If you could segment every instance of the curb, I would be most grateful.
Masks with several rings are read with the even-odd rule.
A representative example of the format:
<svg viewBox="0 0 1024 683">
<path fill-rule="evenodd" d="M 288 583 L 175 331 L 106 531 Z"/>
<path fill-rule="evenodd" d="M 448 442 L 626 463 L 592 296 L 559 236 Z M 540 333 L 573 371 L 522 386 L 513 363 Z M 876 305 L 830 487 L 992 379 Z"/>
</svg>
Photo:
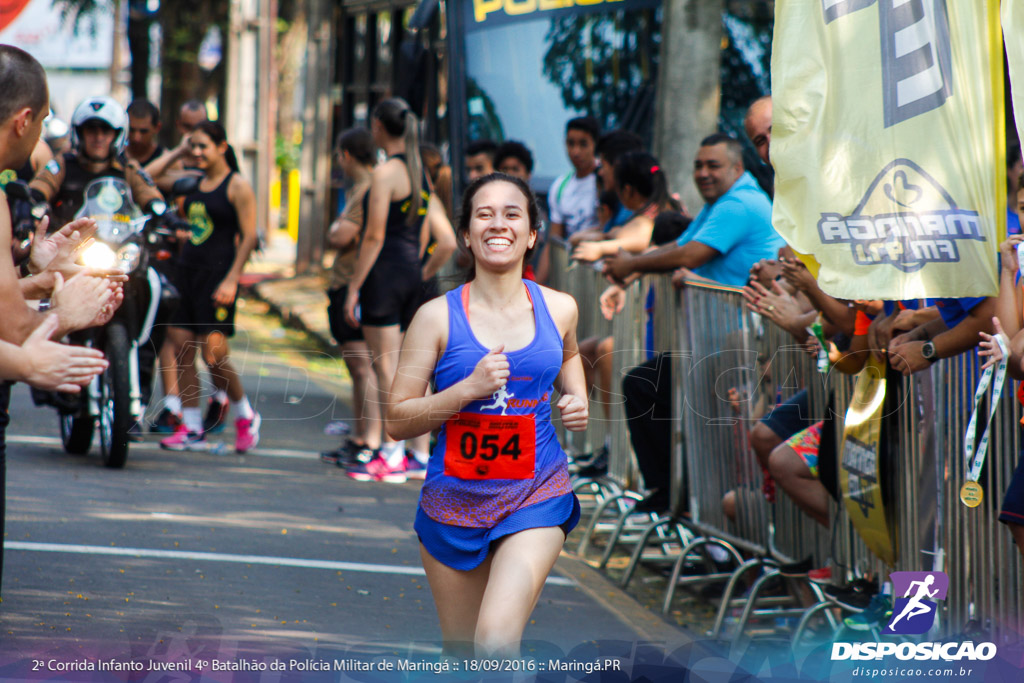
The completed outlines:
<svg viewBox="0 0 1024 683">
<path fill-rule="evenodd" d="M 674 626 L 655 613 L 645 608 L 631 595 L 589 564 L 564 550 L 555 563 L 555 571 L 574 582 L 579 589 L 630 628 L 643 640 L 670 645 L 674 647 L 695 642 L 694 635 L 681 627 Z"/>
<path fill-rule="evenodd" d="M 253 282 L 243 283 L 241 287 L 244 294 L 267 304 L 271 312 L 282 320 L 283 325 L 307 334 L 322 349 L 333 356 L 338 355 L 339 348 L 332 338 L 327 320 L 326 311 L 328 303 L 325 278 L 319 275 L 299 275 L 291 277 L 270 277 Z"/>
</svg>

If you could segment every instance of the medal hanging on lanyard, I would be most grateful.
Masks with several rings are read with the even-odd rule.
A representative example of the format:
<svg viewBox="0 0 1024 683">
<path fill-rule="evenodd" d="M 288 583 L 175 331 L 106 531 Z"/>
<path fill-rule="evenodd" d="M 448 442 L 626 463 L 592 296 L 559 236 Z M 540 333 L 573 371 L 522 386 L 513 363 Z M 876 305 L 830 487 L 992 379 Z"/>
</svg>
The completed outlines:
<svg viewBox="0 0 1024 683">
<path fill-rule="evenodd" d="M 967 426 L 964 444 L 966 457 L 966 481 L 960 489 L 960 501 L 966 506 L 972 508 L 978 507 L 983 499 L 983 489 L 978 483 L 985 460 L 990 439 L 990 424 L 997 410 L 1003 390 L 1009 351 L 1002 335 L 994 335 L 993 339 L 999 346 L 1002 356 L 996 367 L 993 390 L 983 436 L 975 453 L 975 435 L 978 410 L 981 398 L 987 391 L 993 380 L 993 366 L 984 369 L 975 393 L 973 411 Z"/>
</svg>

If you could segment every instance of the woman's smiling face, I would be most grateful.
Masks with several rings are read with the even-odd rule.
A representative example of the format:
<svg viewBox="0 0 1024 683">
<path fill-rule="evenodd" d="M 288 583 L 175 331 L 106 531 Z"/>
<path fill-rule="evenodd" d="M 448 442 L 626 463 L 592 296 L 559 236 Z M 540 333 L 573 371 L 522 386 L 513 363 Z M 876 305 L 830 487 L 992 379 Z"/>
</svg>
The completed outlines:
<svg viewBox="0 0 1024 683">
<path fill-rule="evenodd" d="M 528 213 L 528 199 L 518 187 L 507 181 L 495 180 L 479 188 L 473 198 L 468 232 L 462 236 L 475 258 L 477 267 L 500 272 L 510 268 L 520 268 L 527 249 L 533 246 L 537 238 L 536 232 L 532 230 Z"/>
</svg>

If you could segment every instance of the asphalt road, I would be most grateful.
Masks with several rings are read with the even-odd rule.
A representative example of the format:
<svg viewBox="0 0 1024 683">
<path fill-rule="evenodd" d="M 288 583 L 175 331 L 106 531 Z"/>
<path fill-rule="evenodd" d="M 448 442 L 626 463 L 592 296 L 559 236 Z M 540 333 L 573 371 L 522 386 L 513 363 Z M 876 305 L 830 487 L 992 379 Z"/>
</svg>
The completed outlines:
<svg viewBox="0 0 1024 683">
<path fill-rule="evenodd" d="M 103 468 L 97 453 L 73 457 L 60 449 L 55 412 L 33 406 L 24 386 L 14 390 L 9 428 L 6 544 L 0 624 L 0 678 L 42 680 L 348 680 L 347 661 L 437 659 L 440 632 L 430 590 L 420 568 L 418 545 L 412 523 L 420 484 L 355 483 L 337 468 L 319 462 L 318 452 L 336 445 L 337 438 L 323 434 L 327 422 L 348 416 L 348 389 L 338 365 L 250 303 L 242 312 L 234 355 L 251 399 L 264 418 L 260 447 L 242 457 L 232 451 L 233 426 L 217 437 L 229 445 L 225 454 L 177 453 L 159 450 L 155 435 L 133 446 L 124 470 Z M 548 582 L 526 632 L 524 652 L 546 661 L 594 651 L 595 643 L 627 645 L 673 632 L 565 557 Z M 88 668 L 90 662 L 118 668 L 103 672 Z M 326 662 L 334 665 L 333 673 L 316 670 Z"/>
</svg>

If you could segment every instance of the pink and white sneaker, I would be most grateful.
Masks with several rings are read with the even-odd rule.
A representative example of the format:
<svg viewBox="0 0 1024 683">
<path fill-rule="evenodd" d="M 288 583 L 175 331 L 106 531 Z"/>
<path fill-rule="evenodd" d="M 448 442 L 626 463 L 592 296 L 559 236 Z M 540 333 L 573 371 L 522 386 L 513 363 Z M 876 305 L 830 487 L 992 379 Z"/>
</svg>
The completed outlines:
<svg viewBox="0 0 1024 683">
<path fill-rule="evenodd" d="M 358 481 L 383 481 L 389 483 L 403 483 L 407 481 L 406 463 L 404 457 L 399 467 L 391 468 L 383 456 L 378 455 L 366 463 L 359 463 L 350 467 L 347 472 L 348 476 Z"/>
<path fill-rule="evenodd" d="M 167 450 L 178 451 L 206 451 L 210 450 L 210 445 L 205 438 L 204 433 L 191 432 L 184 423 L 180 423 L 172 435 L 164 438 L 160 442 L 160 447 Z"/>
<path fill-rule="evenodd" d="M 261 423 L 261 417 L 258 412 L 253 412 L 252 419 L 238 418 L 235 420 L 236 432 L 236 437 L 235 448 L 236 452 L 242 454 L 255 447 L 259 441 L 259 430 Z"/>
<path fill-rule="evenodd" d="M 427 471 L 427 465 L 421 462 L 417 459 L 411 453 L 407 453 L 405 465 L 406 469 L 406 475 L 408 479 L 425 480 Z"/>
</svg>

